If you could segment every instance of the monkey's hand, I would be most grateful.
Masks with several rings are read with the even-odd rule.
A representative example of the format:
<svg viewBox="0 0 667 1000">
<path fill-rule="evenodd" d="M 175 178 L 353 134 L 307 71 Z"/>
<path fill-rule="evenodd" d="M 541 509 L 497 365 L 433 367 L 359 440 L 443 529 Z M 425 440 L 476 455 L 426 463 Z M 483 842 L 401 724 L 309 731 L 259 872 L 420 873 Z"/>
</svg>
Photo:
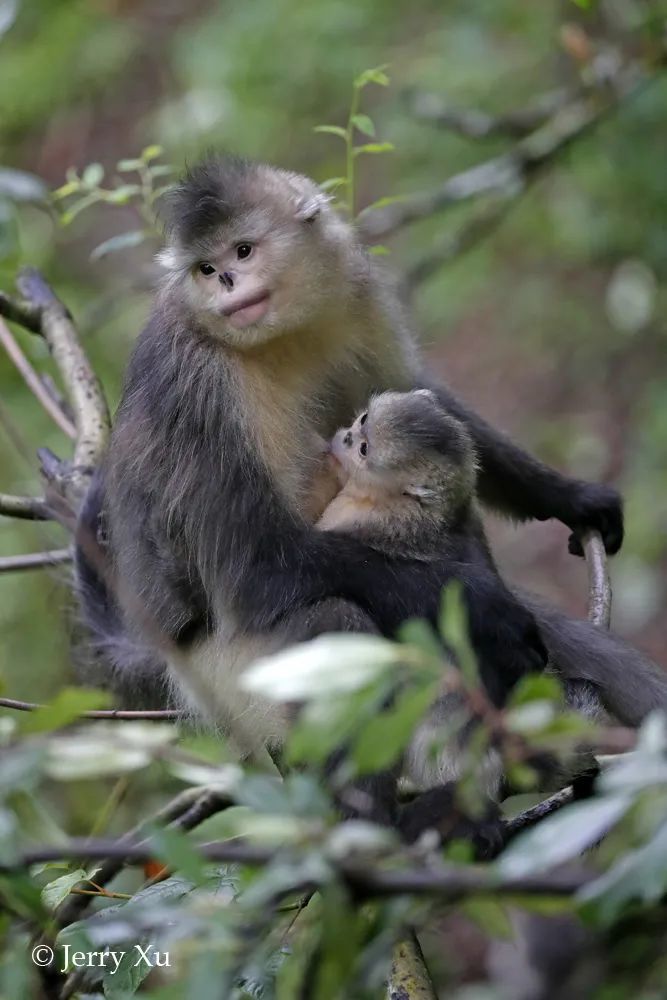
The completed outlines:
<svg viewBox="0 0 667 1000">
<path fill-rule="evenodd" d="M 521 604 L 504 586 L 498 578 L 496 587 L 476 588 L 474 595 L 470 595 L 468 603 L 471 640 L 477 656 L 481 679 L 490 699 L 498 707 L 502 707 L 515 684 L 528 673 L 540 672 L 546 667 L 548 655 L 535 619 L 530 611 Z"/>
<path fill-rule="evenodd" d="M 568 497 L 568 510 L 561 520 L 573 530 L 568 542 L 569 552 L 580 557 L 584 555 L 581 539 L 586 530 L 594 529 L 600 532 L 607 554 L 613 555 L 620 549 L 624 534 L 622 497 L 614 488 L 601 484 L 577 483 L 575 493 Z"/>
</svg>

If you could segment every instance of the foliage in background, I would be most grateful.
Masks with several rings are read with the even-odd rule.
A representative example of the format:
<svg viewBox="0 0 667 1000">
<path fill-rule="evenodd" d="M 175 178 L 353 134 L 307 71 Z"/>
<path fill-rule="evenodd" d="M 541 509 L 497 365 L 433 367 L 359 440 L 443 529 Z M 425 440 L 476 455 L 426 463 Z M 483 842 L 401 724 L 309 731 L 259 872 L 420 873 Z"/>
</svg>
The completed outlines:
<svg viewBox="0 0 667 1000">
<path fill-rule="evenodd" d="M 148 308 L 156 234 L 152 206 L 168 175 L 144 144 L 151 136 L 176 166 L 211 146 L 254 155 L 324 178 L 337 177 L 351 213 L 420 191 L 507 149 L 508 137 L 495 133 L 475 140 L 418 117 L 414 95 L 432 94 L 448 108 L 481 108 L 492 115 L 525 108 L 533 97 L 581 85 L 592 59 L 613 60 L 617 38 L 630 31 L 637 47 L 653 45 L 665 26 L 660 4 L 627 0 L 588 4 L 477 0 L 463 3 L 333 0 L 238 4 L 155 5 L 115 0 L 0 0 L 0 289 L 24 263 L 41 265 L 78 317 L 93 364 L 116 400 L 125 359 Z M 579 476 L 615 479 L 627 497 L 628 540 L 614 567 L 616 623 L 664 660 L 665 626 L 667 381 L 665 377 L 667 86 L 664 75 L 560 158 L 488 238 L 412 290 L 435 373 L 448 367 L 486 415 L 508 426 L 545 459 Z M 79 929 L 95 942 L 138 940 L 174 950 L 178 983 L 149 978 L 140 988 L 160 996 L 258 996 L 290 998 L 308 975 L 307 996 L 378 996 L 393 937 L 408 920 L 428 930 L 429 959 L 447 996 L 464 998 L 479 967 L 461 969 L 460 933 L 447 936 L 447 920 L 464 920 L 464 935 L 503 936 L 509 924 L 498 893 L 483 890 L 454 905 L 408 896 L 356 905 L 337 865 L 352 855 L 361 869 L 443 863 L 428 851 L 407 857 L 377 829 L 335 826 L 331 798 L 312 769 L 284 784 L 251 770 L 240 779 L 218 744 L 154 727 L 57 729 L 91 696 L 64 694 L 40 720 L 1 716 L 0 847 L 5 864 L 36 843 L 62 844 L 69 835 L 119 836 L 187 782 L 243 788 L 236 806 L 207 821 L 193 839 L 248 837 L 254 846 L 286 844 L 265 867 L 232 869 L 203 864 L 189 837 L 152 832 L 151 848 L 175 873 L 147 889 L 135 866 L 113 886 L 131 899 L 94 899 L 101 913 Z M 630 994 L 653 1000 L 664 982 L 667 789 L 664 723 L 650 719 L 635 756 L 613 764 L 590 802 L 566 808 L 482 872 L 491 882 L 535 872 L 559 859 L 571 858 L 608 827 L 613 832 L 587 863 L 591 877 L 570 901 L 511 896 L 512 906 L 575 912 L 595 930 L 591 954 L 606 981 L 599 1000 Z M 351 743 L 350 768 L 362 769 L 392 758 L 431 695 L 435 675 L 415 670 L 390 714 L 380 695 L 396 682 L 396 658 L 376 669 L 369 650 L 349 652 L 348 673 L 368 681 L 362 691 L 312 692 L 308 710 L 288 749 L 293 760 L 321 760 L 342 730 Z M 70 675 L 66 580 L 57 572 L 0 578 L 0 672 L 6 695 L 51 701 Z M 0 919 L 5 961 L 0 996 L 33 996 L 35 970 L 28 960 L 31 927 L 51 928 L 54 904 L 92 872 L 75 860 L 68 866 L 0 876 L 6 911 Z M 63 453 L 65 444 L 38 409 L 4 356 L 0 421 L 2 489 L 34 493 L 37 445 Z M 561 529 L 540 524 L 532 534 L 508 535 L 503 557 L 523 583 L 532 578 L 566 602 L 581 587 L 581 568 L 567 558 Z M 570 720 L 561 726 L 556 691 L 540 686 L 520 692 L 505 721 L 512 735 L 566 753 L 580 733 Z M 463 205 L 418 223 L 391 240 L 393 266 L 407 271 L 467 219 Z M 8 521 L 0 526 L 1 552 L 59 547 L 63 539 L 56 526 Z M 323 888 L 287 934 L 295 909 L 273 918 L 271 901 L 291 906 L 306 875 Z M 140 983 L 127 967 L 118 978 L 104 976 L 106 996 L 127 996 Z M 18 332 L 22 347 L 41 372 L 53 372 L 42 343 Z M 461 791 L 474 806 L 475 761 L 489 737 L 482 726 Z M 54 210 L 48 195 L 74 163 L 82 169 Z M 357 173 L 355 149 L 377 145 L 394 148 Z M 384 80 L 358 76 L 363 66 L 391 64 L 391 87 L 364 87 Z M 341 171 L 339 149 L 311 130 L 329 121 L 344 144 L 346 169 Z M 406 638 L 427 664 L 429 639 L 413 628 Z M 517 784 L 533 780 L 524 760 L 506 761 Z M 144 148 L 129 174 L 118 156 Z M 446 863 L 469 876 L 459 850 Z M 356 79 L 353 108 L 348 108 L 349 79 Z"/>
</svg>

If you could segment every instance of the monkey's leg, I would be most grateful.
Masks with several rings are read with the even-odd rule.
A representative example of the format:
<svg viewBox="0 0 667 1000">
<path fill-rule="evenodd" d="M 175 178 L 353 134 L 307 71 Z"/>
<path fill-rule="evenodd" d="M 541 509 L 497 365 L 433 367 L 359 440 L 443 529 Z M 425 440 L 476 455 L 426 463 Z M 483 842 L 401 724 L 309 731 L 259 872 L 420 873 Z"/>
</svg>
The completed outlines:
<svg viewBox="0 0 667 1000">
<path fill-rule="evenodd" d="M 400 808 L 396 824 L 403 839 L 409 843 L 414 842 L 427 829 L 435 830 L 443 843 L 458 839 L 471 841 L 477 859 L 493 857 L 503 848 L 503 820 L 497 804 L 489 799 L 483 815 L 477 818 L 466 817 L 460 810 L 456 801 L 456 782 L 448 782 L 421 793 Z"/>
<path fill-rule="evenodd" d="M 434 392 L 445 409 L 464 423 L 472 434 L 481 465 L 478 485 L 481 498 L 488 504 L 517 518 L 545 520 L 555 518 L 566 524 L 573 532 L 569 545 L 573 554 L 584 555 L 578 538 L 587 528 L 600 531 L 607 552 L 612 555 L 620 549 L 623 539 L 623 523 L 622 500 L 615 489 L 601 484 L 593 484 L 567 477 L 550 468 L 514 444 L 508 437 L 497 431 L 447 389 L 424 378 L 420 383 Z"/>
</svg>

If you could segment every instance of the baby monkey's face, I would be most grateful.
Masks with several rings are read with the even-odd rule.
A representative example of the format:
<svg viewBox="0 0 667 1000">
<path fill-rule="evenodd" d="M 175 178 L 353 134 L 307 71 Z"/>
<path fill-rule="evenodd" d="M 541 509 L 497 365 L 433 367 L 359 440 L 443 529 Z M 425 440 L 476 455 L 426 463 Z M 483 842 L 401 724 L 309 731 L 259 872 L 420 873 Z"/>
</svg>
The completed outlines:
<svg viewBox="0 0 667 1000">
<path fill-rule="evenodd" d="M 337 463 L 341 484 L 351 483 L 373 495 L 395 496 L 404 495 L 426 504 L 470 498 L 475 488 L 476 468 L 473 446 L 465 428 L 441 408 L 434 394 L 427 390 L 417 390 L 409 393 L 387 392 L 371 398 L 367 409 L 361 413 L 350 427 L 340 429 L 331 441 L 331 452 Z"/>
</svg>

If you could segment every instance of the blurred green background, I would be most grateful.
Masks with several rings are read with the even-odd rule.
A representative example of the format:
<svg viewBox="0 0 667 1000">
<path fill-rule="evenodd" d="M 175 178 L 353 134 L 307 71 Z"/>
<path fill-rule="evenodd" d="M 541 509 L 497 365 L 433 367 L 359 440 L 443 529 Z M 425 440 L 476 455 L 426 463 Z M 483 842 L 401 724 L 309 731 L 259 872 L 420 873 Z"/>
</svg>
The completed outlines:
<svg viewBox="0 0 667 1000">
<path fill-rule="evenodd" d="M 67 168 L 99 161 L 108 171 L 152 142 L 164 145 L 166 161 L 180 166 L 211 146 L 257 156 L 323 179 L 341 173 L 341 146 L 334 137 L 312 132 L 318 122 L 345 123 L 353 78 L 366 67 L 388 63 L 391 86 L 365 90 L 363 110 L 374 116 L 380 140 L 395 143 L 394 153 L 359 159 L 359 206 L 379 198 L 429 188 L 461 169 L 500 153 L 512 141 L 501 138 L 470 140 L 416 118 L 413 94 L 431 91 L 458 105 L 502 112 L 527 106 L 540 94 L 579 82 L 582 38 L 594 52 L 611 45 L 634 54 L 645 42 L 645 21 L 658 5 L 629 0 L 588 5 L 556 0 L 419 0 L 410 4 L 387 0 L 276 0 L 244 4 L 206 0 L 0 0 L 0 166 L 30 171 L 52 188 L 63 184 Z M 412 290 L 415 321 L 434 367 L 483 413 L 547 461 L 578 476 L 615 482 L 627 498 L 627 541 L 612 566 L 616 628 L 665 663 L 663 614 L 667 560 L 667 365 L 667 78 L 659 78 L 558 158 L 488 237 Z M 100 206 L 83 213 L 65 228 L 50 212 L 4 193 L 0 183 L 0 288 L 11 291 L 18 266 L 31 263 L 43 269 L 78 320 L 86 347 L 115 407 L 127 355 L 147 313 L 157 240 L 92 262 L 89 253 L 101 241 L 138 225 L 131 208 Z M 71 673 L 68 645 L 69 597 L 65 571 L 0 575 L 0 671 L 7 696 L 42 699 L 54 693 Z M 566 552 L 567 529 L 554 523 L 515 527 L 489 521 L 500 562 L 508 576 L 581 613 L 585 610 L 586 568 Z M 35 450 L 44 444 L 66 457 L 69 444 L 49 421 L 4 354 L 0 354 L 0 489 L 13 493 L 39 492 Z M 389 242 L 388 266 L 403 274 L 445 233 L 463 224 L 472 208 L 466 205 L 410 227 Z M 0 523 L 0 555 L 56 547 L 65 542 L 57 527 L 2 519 Z M 25 354 L 43 371 L 52 371 L 43 343 L 16 329 Z"/>
</svg>

